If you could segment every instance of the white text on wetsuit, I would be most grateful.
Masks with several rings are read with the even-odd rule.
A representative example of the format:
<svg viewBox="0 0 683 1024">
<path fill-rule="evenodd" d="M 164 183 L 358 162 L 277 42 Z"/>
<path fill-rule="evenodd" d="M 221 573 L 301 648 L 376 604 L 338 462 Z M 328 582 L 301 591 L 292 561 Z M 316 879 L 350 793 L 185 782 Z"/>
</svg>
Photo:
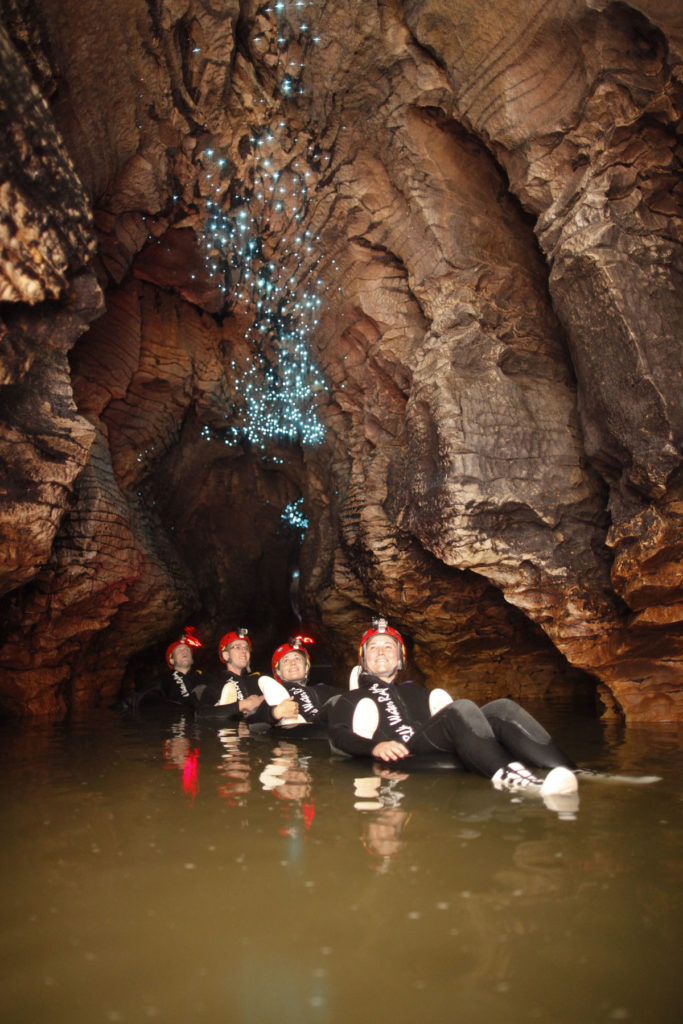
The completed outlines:
<svg viewBox="0 0 683 1024">
<path fill-rule="evenodd" d="M 391 696 L 389 688 L 377 683 L 372 683 L 368 688 L 375 698 L 388 724 L 392 730 L 405 744 L 416 734 L 414 729 L 402 720 L 402 714 Z"/>
<path fill-rule="evenodd" d="M 173 672 L 173 678 L 178 686 L 180 690 L 181 694 L 183 698 L 189 698 L 190 694 L 185 683 L 184 677 L 182 673 L 178 670 Z"/>
<path fill-rule="evenodd" d="M 289 688 L 290 695 L 297 702 L 301 716 L 308 722 L 314 721 L 319 716 L 319 710 L 304 687 L 294 685 Z"/>
</svg>

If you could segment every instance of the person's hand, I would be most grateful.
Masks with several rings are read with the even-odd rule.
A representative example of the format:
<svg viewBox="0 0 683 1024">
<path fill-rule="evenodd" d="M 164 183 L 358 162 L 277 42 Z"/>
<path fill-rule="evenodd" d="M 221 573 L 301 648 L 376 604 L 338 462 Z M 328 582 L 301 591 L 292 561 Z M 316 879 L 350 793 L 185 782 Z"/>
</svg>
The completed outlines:
<svg viewBox="0 0 683 1024">
<path fill-rule="evenodd" d="M 373 775 L 385 781 L 404 781 L 409 778 L 409 775 L 399 770 L 390 768 L 382 764 L 377 763 L 372 766 Z"/>
<path fill-rule="evenodd" d="M 281 720 L 285 718 L 296 718 L 298 714 L 298 703 L 292 698 L 288 698 L 284 700 L 273 709 L 273 715 L 276 720 Z"/>
<path fill-rule="evenodd" d="M 389 740 L 387 741 L 382 741 L 373 747 L 372 752 L 372 756 L 383 761 L 396 761 L 410 755 L 410 751 L 401 741 Z"/>
<path fill-rule="evenodd" d="M 238 705 L 240 712 L 247 714 L 257 709 L 264 700 L 263 696 L 251 695 L 246 698 L 239 700 Z"/>
</svg>

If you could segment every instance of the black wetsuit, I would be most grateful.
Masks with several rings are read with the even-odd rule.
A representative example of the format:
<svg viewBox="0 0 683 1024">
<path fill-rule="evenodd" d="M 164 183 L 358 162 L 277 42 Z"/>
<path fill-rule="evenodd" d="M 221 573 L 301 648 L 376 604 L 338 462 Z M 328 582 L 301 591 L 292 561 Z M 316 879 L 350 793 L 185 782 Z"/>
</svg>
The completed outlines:
<svg viewBox="0 0 683 1024">
<path fill-rule="evenodd" d="M 333 750 L 356 756 L 371 756 L 375 746 L 381 741 L 396 740 L 405 744 L 412 756 L 449 752 L 463 769 L 475 772 L 490 778 L 502 767 L 517 760 L 539 767 L 574 766 L 539 723 L 514 701 L 504 698 L 492 701 L 480 708 L 470 700 L 456 699 L 432 716 L 429 705 L 429 690 L 411 681 L 391 685 L 366 672 L 362 672 L 358 689 L 346 692 L 330 705 L 328 717 L 329 738 Z M 355 708 L 363 698 L 372 698 L 379 712 L 379 722 L 372 737 L 368 739 L 352 731 Z"/>
<path fill-rule="evenodd" d="M 167 703 L 199 709 L 205 704 L 211 704 L 216 684 L 215 680 L 209 675 L 196 668 L 191 668 L 188 672 L 184 674 L 177 670 L 170 669 L 149 686 L 133 694 L 128 701 L 131 707 L 136 708 L 144 701 L 154 698 Z"/>
<path fill-rule="evenodd" d="M 299 715 L 304 719 L 306 723 L 299 723 L 299 727 L 314 725 L 318 727 L 324 727 L 327 723 L 329 702 L 345 692 L 341 688 L 324 683 L 315 684 L 287 683 L 281 683 L 288 692 L 289 696 L 297 702 Z M 273 717 L 273 709 L 264 703 L 261 721 L 267 721 L 274 726 L 279 726 L 283 723 Z M 288 730 L 294 727 L 288 726 Z"/>
<path fill-rule="evenodd" d="M 212 682 L 210 689 L 204 696 L 204 701 L 198 710 L 202 717 L 212 717 L 228 719 L 237 721 L 242 720 L 250 721 L 254 712 L 246 714 L 239 709 L 239 701 L 243 700 L 250 696 L 263 696 L 258 685 L 259 672 L 249 672 L 245 669 L 238 674 L 227 668 L 219 679 Z M 218 704 L 224 688 L 229 682 L 234 684 L 236 699 L 226 704 Z"/>
<path fill-rule="evenodd" d="M 226 670 L 220 681 L 221 691 L 223 686 L 230 682 L 234 682 L 238 700 L 243 700 L 250 696 L 263 696 L 257 682 L 261 674 L 257 672 L 250 672 L 245 669 L 241 673 L 237 674 L 230 670 Z"/>
</svg>

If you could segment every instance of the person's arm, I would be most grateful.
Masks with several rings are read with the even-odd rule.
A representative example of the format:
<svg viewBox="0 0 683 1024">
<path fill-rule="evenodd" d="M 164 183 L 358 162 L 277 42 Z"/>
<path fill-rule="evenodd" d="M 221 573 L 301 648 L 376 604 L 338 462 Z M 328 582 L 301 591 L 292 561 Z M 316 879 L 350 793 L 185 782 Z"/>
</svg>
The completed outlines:
<svg viewBox="0 0 683 1024">
<path fill-rule="evenodd" d="M 239 713 L 252 722 L 254 713 L 262 706 L 264 698 L 258 685 L 259 674 L 255 672 L 251 673 L 244 672 L 240 677 L 239 682 L 240 689 L 246 695 L 242 698 L 239 698 L 238 703 Z"/>
<path fill-rule="evenodd" d="M 275 717 L 291 717 L 296 714 L 307 724 L 323 725 L 327 722 L 326 707 L 328 702 L 333 698 L 340 695 L 344 692 L 339 688 L 323 683 L 311 685 L 292 685 L 290 692 L 294 704 L 283 701 L 278 707 L 282 710 Z"/>
<path fill-rule="evenodd" d="M 299 708 L 296 700 L 292 697 L 287 697 L 278 704 L 270 708 L 274 720 L 278 723 L 295 718 L 299 715 Z"/>
<path fill-rule="evenodd" d="M 264 700 L 263 695 L 257 696 L 252 694 L 238 701 L 239 711 L 245 715 L 249 715 L 260 707 Z"/>
<path fill-rule="evenodd" d="M 244 720 L 249 726 L 256 725 L 267 725 L 271 727 L 279 725 L 282 719 L 297 717 L 296 703 L 288 697 L 270 705 L 259 688 L 259 693 L 253 710 L 244 715 Z M 264 680 L 268 679 L 270 683 L 275 683 L 274 689 L 280 689 L 286 693 L 286 689 L 268 677 L 262 676 L 257 678 Z M 252 700 L 255 695 L 251 694 L 239 704 Z M 271 699 L 277 699 L 271 695 Z"/>
<path fill-rule="evenodd" d="M 381 741 L 374 746 L 372 752 L 372 756 L 385 762 L 391 762 L 403 759 L 405 757 L 410 755 L 410 752 L 406 745 L 397 740 Z"/>
<path fill-rule="evenodd" d="M 307 688 L 316 704 L 317 712 L 312 718 L 316 725 L 327 725 L 329 716 L 330 702 L 335 700 L 346 692 L 340 688 L 329 684 L 321 683 Z M 300 707 L 300 711 L 308 719 L 306 711 L 302 712 Z"/>
<path fill-rule="evenodd" d="M 212 707 L 218 702 L 222 687 L 221 683 L 209 673 L 193 669 L 186 677 L 186 685 L 189 691 L 191 700 L 196 710 Z"/>
<path fill-rule="evenodd" d="M 264 675 L 259 677 L 258 685 L 265 698 L 264 705 L 268 705 L 274 724 L 290 725 L 295 724 L 304 724 L 306 720 L 299 714 L 297 702 L 284 685 L 271 677 Z"/>
<path fill-rule="evenodd" d="M 271 727 L 278 724 L 273 716 L 273 709 L 268 705 L 266 701 L 262 699 L 258 706 L 254 710 L 243 716 L 243 720 L 248 726 L 257 725 L 267 725 Z"/>
</svg>

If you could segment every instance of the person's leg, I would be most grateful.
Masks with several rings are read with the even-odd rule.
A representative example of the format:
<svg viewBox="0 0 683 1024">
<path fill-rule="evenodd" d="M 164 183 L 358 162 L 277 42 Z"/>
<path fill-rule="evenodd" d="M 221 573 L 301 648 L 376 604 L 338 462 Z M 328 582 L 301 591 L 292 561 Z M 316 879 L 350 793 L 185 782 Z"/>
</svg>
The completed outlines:
<svg viewBox="0 0 683 1024">
<path fill-rule="evenodd" d="M 550 768 L 561 766 L 574 769 L 576 765 L 558 746 L 547 731 L 536 719 L 515 702 L 505 697 L 488 703 L 480 709 L 500 744 L 508 753 L 508 760 L 520 760 L 539 767 Z"/>
<path fill-rule="evenodd" d="M 415 755 L 433 753 L 437 751 L 454 753 L 467 769 L 490 778 L 507 765 L 511 759 L 508 753 L 498 741 L 491 726 L 476 704 L 469 700 L 461 699 L 449 704 L 418 729 L 408 744 L 411 753 Z"/>
<path fill-rule="evenodd" d="M 537 778 L 521 763 L 511 758 L 509 751 L 498 741 L 491 725 L 482 711 L 472 701 L 460 699 L 449 704 L 419 727 L 407 744 L 412 756 L 446 752 L 456 757 L 463 767 L 491 779 L 496 788 L 517 789 L 538 789 L 541 794 L 576 791 L 576 777 L 564 767 L 556 767 L 543 782 Z M 378 714 L 374 708 L 371 723 L 364 722 L 365 716 L 360 714 L 363 704 L 374 704 L 370 699 L 359 701 L 358 716 L 354 715 L 353 730 L 359 735 L 371 737 L 376 729 Z"/>
<path fill-rule="evenodd" d="M 408 746 L 412 754 L 426 753 L 434 750 L 449 751 L 455 754 L 466 768 L 489 778 L 497 789 L 538 791 L 542 797 L 572 794 L 577 790 L 576 776 L 563 763 L 552 767 L 548 775 L 543 781 L 534 776 L 524 765 L 511 756 L 509 749 L 500 743 L 483 711 L 469 700 L 459 700 L 448 705 L 422 726 L 409 742 Z M 545 749 L 535 753 L 549 756 L 548 744 L 544 744 Z M 519 725 L 520 715 L 510 715 Z M 525 727 L 530 724 L 522 717 Z"/>
</svg>

